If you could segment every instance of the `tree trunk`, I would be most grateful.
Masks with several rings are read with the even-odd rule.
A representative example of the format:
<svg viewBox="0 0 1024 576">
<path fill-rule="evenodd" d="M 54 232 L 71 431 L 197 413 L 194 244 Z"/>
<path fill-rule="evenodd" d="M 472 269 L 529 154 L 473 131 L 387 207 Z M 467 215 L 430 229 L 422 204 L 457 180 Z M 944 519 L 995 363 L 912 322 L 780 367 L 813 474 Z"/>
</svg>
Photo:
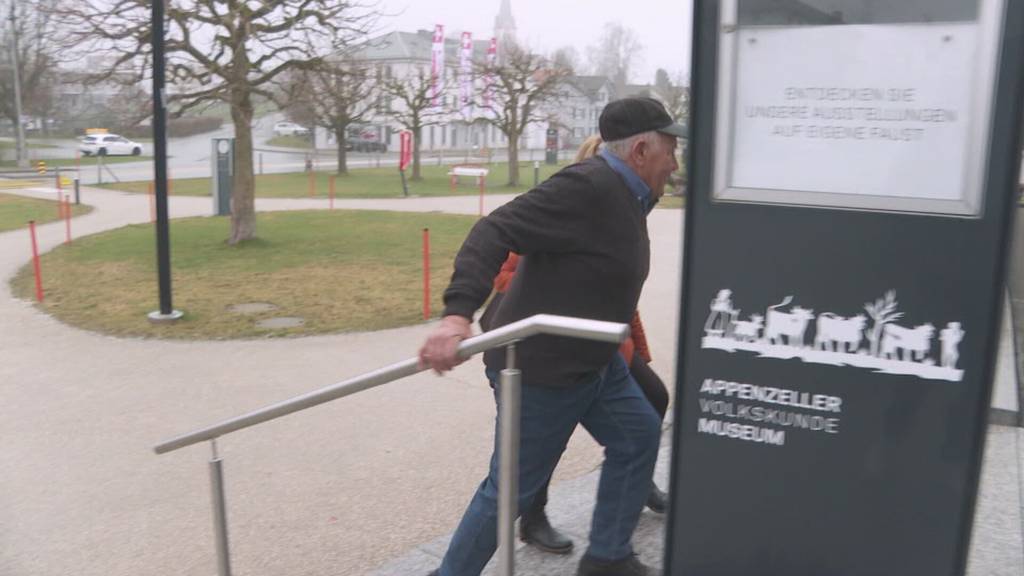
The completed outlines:
<svg viewBox="0 0 1024 576">
<path fill-rule="evenodd" d="M 346 130 L 343 128 L 335 130 L 335 139 L 337 146 L 337 175 L 348 175 L 347 164 L 346 135 Z"/>
<path fill-rule="evenodd" d="M 233 184 L 231 199 L 231 231 L 228 243 L 232 245 L 255 238 L 256 232 L 254 197 L 253 147 L 252 130 L 253 107 L 250 96 L 247 91 L 239 91 L 232 99 L 231 111 L 235 134 L 235 150 Z"/>
<path fill-rule="evenodd" d="M 509 175 L 508 186 L 513 187 L 519 185 L 519 173 L 518 148 L 519 134 L 509 134 L 508 143 L 508 165 Z"/>
<path fill-rule="evenodd" d="M 420 157 L 421 159 L 420 147 L 422 127 L 417 127 L 412 130 L 413 134 L 412 139 L 413 152 L 412 156 L 413 166 L 413 170 L 411 180 L 416 181 L 422 180 L 420 169 Z"/>
</svg>

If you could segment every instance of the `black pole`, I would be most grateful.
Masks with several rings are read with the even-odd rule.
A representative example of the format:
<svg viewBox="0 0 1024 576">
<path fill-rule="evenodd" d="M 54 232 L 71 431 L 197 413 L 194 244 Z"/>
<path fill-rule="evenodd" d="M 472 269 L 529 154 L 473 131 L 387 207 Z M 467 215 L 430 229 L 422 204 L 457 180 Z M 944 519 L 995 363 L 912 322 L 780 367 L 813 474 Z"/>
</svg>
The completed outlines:
<svg viewBox="0 0 1024 576">
<path fill-rule="evenodd" d="M 160 310 L 158 314 L 150 314 L 150 318 L 156 320 L 173 320 L 180 316 L 180 312 L 174 313 L 172 306 L 167 185 L 166 128 L 165 62 L 164 39 L 164 2 L 159 0 L 152 2 L 153 112 L 153 125 L 157 250 Z"/>
</svg>

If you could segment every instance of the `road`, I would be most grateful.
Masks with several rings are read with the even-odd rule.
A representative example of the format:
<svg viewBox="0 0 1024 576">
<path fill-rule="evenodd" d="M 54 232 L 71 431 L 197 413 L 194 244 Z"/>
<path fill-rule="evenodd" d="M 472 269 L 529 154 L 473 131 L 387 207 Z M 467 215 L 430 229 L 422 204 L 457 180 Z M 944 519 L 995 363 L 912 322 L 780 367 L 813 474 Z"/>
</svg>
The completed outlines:
<svg viewBox="0 0 1024 576">
<path fill-rule="evenodd" d="M 230 123 L 218 130 L 188 137 L 168 139 L 168 174 L 171 179 L 209 177 L 211 172 L 212 139 L 234 137 L 234 128 Z M 267 142 L 274 136 L 272 129 L 274 123 L 284 118 L 279 113 L 258 118 L 253 125 L 254 147 L 254 166 L 256 174 L 304 171 L 308 150 L 270 146 Z M 83 185 L 114 182 L 144 181 L 153 179 L 153 162 L 149 160 L 136 162 L 107 163 L 100 167 L 98 158 L 81 158 L 79 177 Z M 348 152 L 347 165 L 351 168 L 398 166 L 398 151 L 385 153 Z M 56 148 L 36 148 L 29 150 L 32 159 L 74 159 L 77 148 L 77 140 L 45 140 Z M 465 153 L 422 151 L 423 164 L 454 164 L 470 160 Z M 316 152 L 317 170 L 334 170 L 336 166 L 336 149 L 321 149 Z M 523 161 L 543 160 L 543 150 L 528 150 L 520 153 Z M 506 161 L 507 155 L 502 151 L 495 151 L 494 161 Z M 143 154 L 149 156 L 153 154 L 152 143 L 145 142 Z"/>
</svg>

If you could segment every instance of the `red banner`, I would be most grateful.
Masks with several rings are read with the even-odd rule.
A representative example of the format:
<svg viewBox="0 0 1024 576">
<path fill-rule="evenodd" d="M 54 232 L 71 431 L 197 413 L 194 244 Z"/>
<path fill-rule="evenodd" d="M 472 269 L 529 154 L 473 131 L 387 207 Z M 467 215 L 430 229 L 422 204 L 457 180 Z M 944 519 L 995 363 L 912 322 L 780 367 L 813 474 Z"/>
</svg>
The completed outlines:
<svg viewBox="0 0 1024 576">
<path fill-rule="evenodd" d="M 412 153 L 412 132 L 408 131 L 402 131 L 400 134 L 400 152 L 399 167 L 403 172 L 408 166 L 411 161 Z"/>
<path fill-rule="evenodd" d="M 435 26 L 432 42 L 431 84 L 431 102 L 434 107 L 442 107 L 441 95 L 444 89 L 445 77 L 444 60 L 445 56 L 444 47 L 444 26 L 439 24 Z"/>
<path fill-rule="evenodd" d="M 493 77 L 492 72 L 497 60 L 497 39 L 492 37 L 487 51 L 486 62 L 488 70 L 485 76 L 484 83 L 483 104 L 485 108 L 491 108 Z"/>
<path fill-rule="evenodd" d="M 472 40 L 471 33 L 463 31 L 461 45 L 459 76 L 459 97 L 460 111 L 464 118 L 469 119 L 472 115 L 472 92 L 473 88 L 472 69 Z"/>
</svg>

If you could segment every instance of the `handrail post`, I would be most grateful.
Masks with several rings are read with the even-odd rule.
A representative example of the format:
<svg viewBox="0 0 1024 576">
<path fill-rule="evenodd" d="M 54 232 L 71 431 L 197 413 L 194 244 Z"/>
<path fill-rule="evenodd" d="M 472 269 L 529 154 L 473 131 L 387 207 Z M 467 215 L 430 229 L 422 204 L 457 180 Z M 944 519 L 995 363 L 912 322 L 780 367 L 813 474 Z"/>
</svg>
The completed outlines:
<svg viewBox="0 0 1024 576">
<path fill-rule="evenodd" d="M 515 342 L 506 347 L 506 368 L 500 372 L 500 412 L 499 469 L 498 554 L 498 576 L 512 576 L 514 572 L 514 525 L 518 512 L 518 465 L 520 429 L 521 371 L 515 368 Z"/>
<path fill-rule="evenodd" d="M 231 576 L 228 540 L 226 510 L 224 491 L 222 460 L 217 453 L 216 439 L 211 439 L 212 456 L 210 462 L 210 471 L 212 496 L 215 542 L 217 555 L 219 576 Z"/>
</svg>

